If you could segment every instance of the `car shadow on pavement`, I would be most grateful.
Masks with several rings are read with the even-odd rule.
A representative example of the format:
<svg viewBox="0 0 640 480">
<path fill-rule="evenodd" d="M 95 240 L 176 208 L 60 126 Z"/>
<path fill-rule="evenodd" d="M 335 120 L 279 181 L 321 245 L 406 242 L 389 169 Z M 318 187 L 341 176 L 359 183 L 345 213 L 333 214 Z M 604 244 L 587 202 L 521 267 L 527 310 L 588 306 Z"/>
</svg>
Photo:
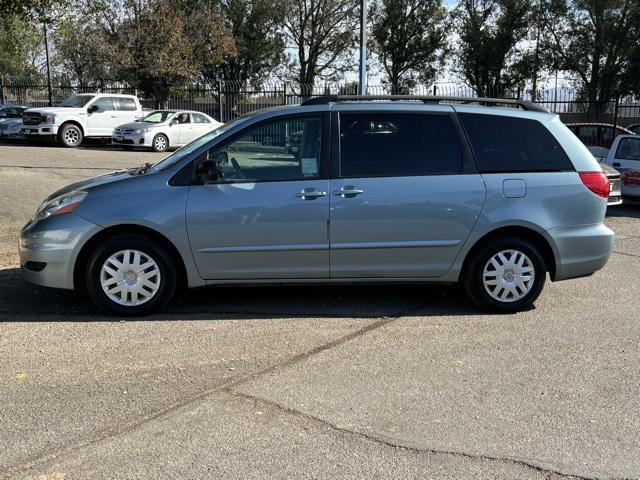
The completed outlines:
<svg viewBox="0 0 640 480">
<path fill-rule="evenodd" d="M 230 286 L 220 287 L 204 287 L 181 292 L 162 313 L 140 318 L 144 320 L 208 320 L 305 317 L 310 318 L 376 318 L 406 315 L 420 308 L 420 316 L 478 315 L 479 311 L 469 303 L 459 287 L 439 285 L 387 285 Z M 23 279 L 18 268 L 0 270 L 0 322 L 75 321 L 113 321 L 122 319 L 103 314 L 92 303 L 84 292 L 45 288 L 30 284 Z"/>
<path fill-rule="evenodd" d="M 0 147 L 6 145 L 6 146 L 30 148 L 35 147 L 39 148 L 44 147 L 56 147 L 62 149 L 67 149 L 62 145 L 52 140 L 38 139 L 32 140 L 16 139 L 10 140 L 4 139 L 0 141 Z M 127 150 L 119 146 L 113 145 L 103 140 L 89 139 L 85 139 L 82 145 L 74 148 L 82 150 L 95 150 L 97 149 L 105 151 L 122 152 L 130 153 L 131 150 Z M 153 152 L 150 148 L 134 147 L 134 152 Z M 176 148 L 169 148 L 168 152 L 174 151 Z"/>
<path fill-rule="evenodd" d="M 609 207 L 606 212 L 607 217 L 619 217 L 636 218 L 640 218 L 640 202 L 635 201 L 624 198 L 622 205 L 614 207 Z"/>
</svg>

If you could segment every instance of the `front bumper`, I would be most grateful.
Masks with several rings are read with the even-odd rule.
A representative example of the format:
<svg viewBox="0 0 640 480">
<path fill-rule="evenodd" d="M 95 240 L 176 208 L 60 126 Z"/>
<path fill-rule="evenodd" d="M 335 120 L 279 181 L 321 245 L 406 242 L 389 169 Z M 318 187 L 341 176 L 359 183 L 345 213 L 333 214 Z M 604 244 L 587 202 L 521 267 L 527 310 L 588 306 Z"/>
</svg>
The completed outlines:
<svg viewBox="0 0 640 480">
<path fill-rule="evenodd" d="M 135 146 L 144 147 L 151 147 L 151 138 L 148 134 L 142 133 L 140 134 L 112 135 L 111 142 L 115 145 Z"/>
<path fill-rule="evenodd" d="M 34 222 L 29 222 L 21 231 L 19 243 L 19 250 L 21 267 L 24 278 L 35 284 L 50 287 L 69 289 L 74 289 L 74 266 L 80 250 L 87 240 L 102 228 L 72 213 L 70 213 Z"/>
<path fill-rule="evenodd" d="M 21 129 L 22 134 L 27 137 L 36 136 L 48 136 L 57 135 L 59 127 L 58 125 L 50 124 L 41 124 L 39 125 L 23 125 Z"/>
<path fill-rule="evenodd" d="M 554 280 L 562 280 L 590 275 L 603 267 L 607 262 L 613 248 L 615 235 L 611 229 L 601 224 L 583 225 L 568 227 L 557 227 L 546 231 L 551 237 L 555 246 L 556 268 Z"/>
</svg>

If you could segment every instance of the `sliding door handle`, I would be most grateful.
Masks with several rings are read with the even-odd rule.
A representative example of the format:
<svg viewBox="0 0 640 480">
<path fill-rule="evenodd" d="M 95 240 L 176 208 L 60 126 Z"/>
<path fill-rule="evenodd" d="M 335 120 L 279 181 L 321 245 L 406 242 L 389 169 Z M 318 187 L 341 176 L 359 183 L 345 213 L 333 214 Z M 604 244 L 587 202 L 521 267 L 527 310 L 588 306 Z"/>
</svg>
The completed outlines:
<svg viewBox="0 0 640 480">
<path fill-rule="evenodd" d="M 344 186 L 339 190 L 334 191 L 333 194 L 337 196 L 341 196 L 343 198 L 352 198 L 356 196 L 357 195 L 364 193 L 364 190 L 358 189 L 351 185 L 346 185 L 348 186 Z"/>
</svg>

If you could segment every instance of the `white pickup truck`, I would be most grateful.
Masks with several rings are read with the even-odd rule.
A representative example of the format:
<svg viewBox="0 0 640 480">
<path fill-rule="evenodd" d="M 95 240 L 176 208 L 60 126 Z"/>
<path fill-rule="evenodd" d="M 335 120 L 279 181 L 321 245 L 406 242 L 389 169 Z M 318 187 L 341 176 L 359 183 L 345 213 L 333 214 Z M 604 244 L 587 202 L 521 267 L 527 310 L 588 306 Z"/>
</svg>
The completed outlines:
<svg viewBox="0 0 640 480">
<path fill-rule="evenodd" d="M 115 127 L 122 124 L 131 122 L 144 116 L 138 98 L 132 95 L 95 93 L 76 95 L 65 100 L 57 107 L 37 108 L 29 109 L 23 112 L 23 122 L 22 133 L 27 137 L 54 137 L 63 145 L 67 147 L 76 147 L 80 145 L 85 137 L 110 137 Z"/>
</svg>

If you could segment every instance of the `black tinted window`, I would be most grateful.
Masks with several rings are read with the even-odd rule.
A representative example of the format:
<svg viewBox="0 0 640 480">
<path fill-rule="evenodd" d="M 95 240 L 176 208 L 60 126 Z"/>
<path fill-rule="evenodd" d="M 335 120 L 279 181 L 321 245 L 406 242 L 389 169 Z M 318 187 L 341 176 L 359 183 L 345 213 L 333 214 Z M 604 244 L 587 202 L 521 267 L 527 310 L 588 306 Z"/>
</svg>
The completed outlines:
<svg viewBox="0 0 640 480">
<path fill-rule="evenodd" d="M 564 171 L 574 169 L 567 155 L 554 137 L 539 121 L 506 116 L 462 113 L 460 117 L 470 138 L 480 172 Z"/>
<path fill-rule="evenodd" d="M 91 106 L 93 107 L 97 107 L 97 112 L 103 112 L 115 110 L 114 109 L 111 97 L 102 97 L 94 101 Z"/>
<path fill-rule="evenodd" d="M 115 100 L 116 106 L 117 104 L 117 109 L 123 111 L 133 111 L 137 110 L 135 102 L 133 98 L 120 97 L 116 97 Z"/>
<path fill-rule="evenodd" d="M 342 177 L 412 176 L 419 175 L 456 174 L 462 172 L 462 151 L 457 131 L 449 116 L 445 114 L 410 114 L 377 112 L 371 113 L 340 114 L 341 165 L 340 173 Z"/>
</svg>

